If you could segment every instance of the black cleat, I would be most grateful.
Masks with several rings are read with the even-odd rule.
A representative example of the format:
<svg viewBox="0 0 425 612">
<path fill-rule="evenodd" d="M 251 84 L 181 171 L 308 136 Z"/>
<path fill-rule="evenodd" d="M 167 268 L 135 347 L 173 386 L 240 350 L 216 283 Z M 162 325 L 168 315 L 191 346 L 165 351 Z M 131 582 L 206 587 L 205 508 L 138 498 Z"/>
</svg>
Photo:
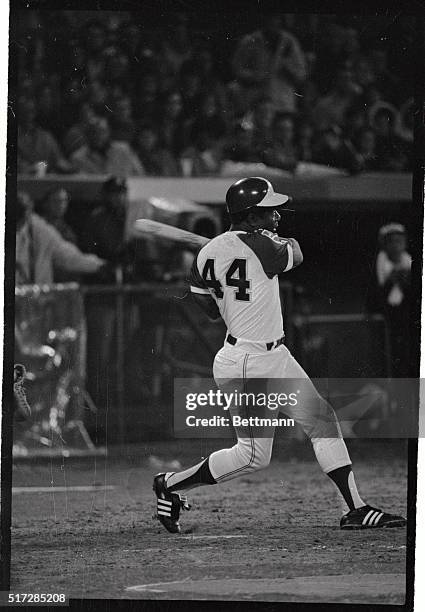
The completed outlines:
<svg viewBox="0 0 425 612">
<path fill-rule="evenodd" d="M 155 476 L 153 484 L 153 489 L 157 497 L 157 518 L 170 533 L 180 533 L 180 529 L 179 518 L 181 509 L 189 510 L 190 506 L 187 501 L 187 497 L 183 495 L 168 492 L 165 482 L 165 473 L 161 473 Z"/>
<path fill-rule="evenodd" d="M 401 527 L 405 526 L 407 522 L 406 519 L 401 516 L 386 513 L 378 509 L 374 508 L 368 505 L 350 511 L 341 518 L 340 525 L 340 529 L 351 530 L 355 530 L 371 528 L 386 528 Z"/>
</svg>

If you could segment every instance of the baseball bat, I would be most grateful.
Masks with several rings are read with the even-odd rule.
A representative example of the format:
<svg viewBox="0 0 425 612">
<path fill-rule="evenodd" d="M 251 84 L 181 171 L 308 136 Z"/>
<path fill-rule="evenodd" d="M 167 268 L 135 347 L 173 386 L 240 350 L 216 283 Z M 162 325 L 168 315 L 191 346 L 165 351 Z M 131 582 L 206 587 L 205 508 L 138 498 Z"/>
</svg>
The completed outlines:
<svg viewBox="0 0 425 612">
<path fill-rule="evenodd" d="M 180 244 L 184 248 L 191 250 L 197 250 L 206 244 L 210 239 L 186 230 L 181 229 L 164 223 L 149 219 L 137 219 L 134 224 L 131 233 L 133 238 L 155 238 L 162 239 L 168 242 L 174 242 Z"/>
</svg>

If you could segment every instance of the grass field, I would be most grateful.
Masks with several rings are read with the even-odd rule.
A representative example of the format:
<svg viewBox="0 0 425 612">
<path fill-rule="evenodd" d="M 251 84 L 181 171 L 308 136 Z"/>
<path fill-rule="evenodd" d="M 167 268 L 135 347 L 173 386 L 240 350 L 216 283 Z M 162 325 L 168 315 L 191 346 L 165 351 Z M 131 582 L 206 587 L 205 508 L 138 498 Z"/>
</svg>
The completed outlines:
<svg viewBox="0 0 425 612">
<path fill-rule="evenodd" d="M 222 485 L 193 490 L 189 496 L 194 508 L 181 516 L 182 534 L 170 535 L 153 519 L 154 497 L 151 487 L 153 475 L 164 460 L 179 460 L 185 467 L 221 445 L 219 441 L 186 440 L 131 446 L 120 454 L 112 449 L 107 458 L 53 460 L 36 463 L 18 462 L 14 467 L 12 557 L 12 591 L 45 593 L 62 592 L 73 598 L 190 599 L 375 603 L 404 603 L 406 529 L 348 532 L 339 531 L 340 510 L 333 484 L 321 472 L 307 444 L 277 440 L 273 461 L 267 470 Z M 361 495 L 373 505 L 406 514 L 407 462 L 405 445 L 397 441 L 381 441 L 351 441 L 350 447 Z"/>
</svg>

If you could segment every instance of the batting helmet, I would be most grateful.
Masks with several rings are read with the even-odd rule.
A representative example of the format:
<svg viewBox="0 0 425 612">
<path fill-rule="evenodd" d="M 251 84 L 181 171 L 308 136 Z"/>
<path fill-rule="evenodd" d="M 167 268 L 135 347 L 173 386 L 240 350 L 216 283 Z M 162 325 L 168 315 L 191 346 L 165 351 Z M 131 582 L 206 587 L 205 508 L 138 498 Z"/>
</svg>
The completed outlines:
<svg viewBox="0 0 425 612">
<path fill-rule="evenodd" d="M 228 190 L 226 194 L 226 202 L 228 211 L 230 214 L 256 207 L 263 208 L 263 207 L 274 208 L 281 206 L 289 202 L 291 198 L 287 195 L 275 193 L 272 185 L 268 180 L 261 177 L 251 177 L 239 180 L 232 185 Z"/>
</svg>

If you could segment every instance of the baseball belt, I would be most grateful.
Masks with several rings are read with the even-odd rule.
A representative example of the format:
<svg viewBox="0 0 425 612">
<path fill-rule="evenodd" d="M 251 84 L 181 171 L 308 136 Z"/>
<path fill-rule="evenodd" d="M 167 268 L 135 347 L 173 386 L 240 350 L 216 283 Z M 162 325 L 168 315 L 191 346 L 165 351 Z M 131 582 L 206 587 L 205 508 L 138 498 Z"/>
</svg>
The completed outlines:
<svg viewBox="0 0 425 612">
<path fill-rule="evenodd" d="M 268 351 L 273 350 L 271 349 L 276 348 L 284 343 L 285 338 L 284 334 L 281 338 L 275 341 L 264 343 L 267 350 Z M 226 338 L 226 341 L 233 346 L 237 344 L 238 340 L 238 339 L 234 337 L 230 334 L 228 334 Z"/>
</svg>

